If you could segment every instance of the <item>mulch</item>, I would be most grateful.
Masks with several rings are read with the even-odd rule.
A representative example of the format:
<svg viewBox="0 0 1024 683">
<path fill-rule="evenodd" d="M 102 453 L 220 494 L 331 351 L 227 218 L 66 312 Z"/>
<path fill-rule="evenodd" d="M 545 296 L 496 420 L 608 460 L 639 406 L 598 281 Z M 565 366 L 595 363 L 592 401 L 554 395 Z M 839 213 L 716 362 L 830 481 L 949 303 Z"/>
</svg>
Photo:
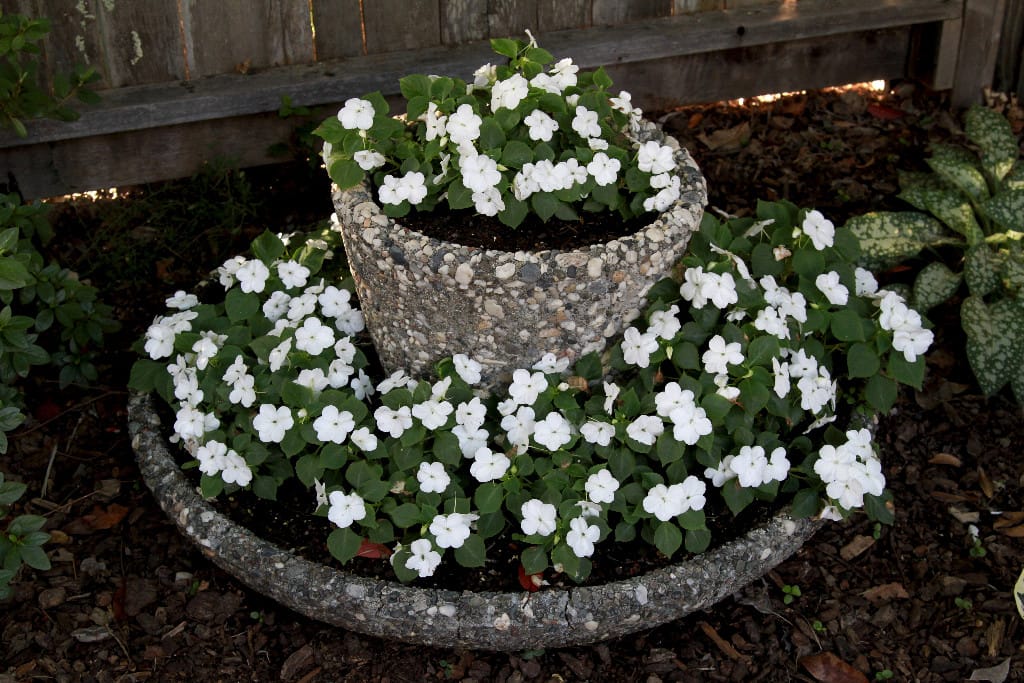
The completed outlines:
<svg viewBox="0 0 1024 683">
<path fill-rule="evenodd" d="M 932 312 L 938 334 L 924 391 L 906 393 L 878 430 L 886 476 L 895 497 L 896 523 L 880 528 L 861 517 L 825 527 L 799 553 L 761 580 L 708 610 L 673 623 L 593 646 L 506 654 L 449 650 L 388 642 L 312 622 L 262 598 L 216 568 L 176 532 L 139 480 L 125 426 L 127 347 L 112 350 L 101 386 L 60 391 L 44 378 L 25 387 L 34 418 L 15 434 L 0 470 L 30 485 L 26 511 L 47 515 L 53 570 L 22 573 L 13 598 L 0 606 L 0 682 L 44 680 L 71 681 L 648 681 L 905 681 L 1024 681 L 1023 625 L 1009 592 L 1024 565 L 1024 470 L 1024 414 L 1007 396 L 981 397 L 965 367 L 954 307 Z M 664 115 L 663 122 L 692 152 L 708 177 L 712 206 L 733 214 L 751 213 L 757 199 L 785 198 L 823 211 L 837 222 L 870 209 L 898 208 L 896 171 L 921 169 L 927 143 L 960 138 L 960 125 L 942 97 L 909 83 L 882 94 L 861 89 L 815 91 L 779 99 L 694 106 Z M 196 277 L 197 262 L 154 250 L 151 276 L 122 284 L 116 306 L 125 321 L 124 341 L 139 333 L 146 320 L 140 302 L 157 301 Z M 65 221 L 65 244 L 85 238 Z M 282 204 L 299 193 L 291 190 L 273 196 Z M 271 186 L 290 186 L 278 178 L 260 191 L 271 196 Z M 274 177 L 266 170 L 250 178 Z"/>
</svg>

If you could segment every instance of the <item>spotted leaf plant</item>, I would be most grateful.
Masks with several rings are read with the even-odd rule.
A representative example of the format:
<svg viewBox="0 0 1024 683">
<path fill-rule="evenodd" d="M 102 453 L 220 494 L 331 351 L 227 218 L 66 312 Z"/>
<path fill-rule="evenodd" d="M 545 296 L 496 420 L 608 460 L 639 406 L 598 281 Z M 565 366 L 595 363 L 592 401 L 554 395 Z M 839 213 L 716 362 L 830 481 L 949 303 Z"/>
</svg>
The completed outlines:
<svg viewBox="0 0 1024 683">
<path fill-rule="evenodd" d="M 160 394 L 172 408 L 174 436 L 207 497 L 244 488 L 271 500 L 297 482 L 308 491 L 308 510 L 334 525 L 325 543 L 337 561 L 348 563 L 368 544 L 387 545 L 396 577 L 406 582 L 433 575 L 449 561 L 468 567 L 486 566 L 493 545 L 517 547 L 523 575 L 587 579 L 600 546 L 646 542 L 665 557 L 705 551 L 715 539 L 707 515 L 737 515 L 752 504 L 790 504 L 795 515 L 839 519 L 863 508 L 873 520 L 891 520 L 881 464 L 871 441 L 870 415 L 891 408 L 900 383 L 920 386 L 932 332 L 896 292 L 881 290 L 869 272 L 853 265 L 861 251 L 856 237 L 819 214 L 784 203 L 762 203 L 756 219 L 704 220 L 679 268 L 680 280 L 664 279 L 651 290 L 649 307 L 605 356 L 585 355 L 573 367 L 552 353 L 513 373 L 505 388 L 486 394 L 472 348 L 438 363 L 435 377 L 414 378 L 401 371 L 380 375 L 342 261 L 332 257 L 337 233 L 285 240 L 267 232 L 254 243 L 252 256 L 232 258 L 215 273 L 224 295 L 175 294 L 144 335 L 130 385 Z"/>
<path fill-rule="evenodd" d="M 654 141 L 634 145 L 630 134 L 637 132 L 642 112 L 632 105 L 629 92 L 609 92 L 612 82 L 603 69 L 585 73 L 569 58 L 557 59 L 531 41 L 496 39 L 490 42 L 502 65 L 485 64 L 475 72 L 473 83 L 445 76 L 408 75 L 399 81 L 406 102 L 404 114 L 392 118 L 389 104 L 379 92 L 348 100 L 342 109 L 314 132 L 325 140 L 323 155 L 331 179 L 344 190 L 369 178 L 386 215 L 399 218 L 414 210 L 473 210 L 515 228 L 531 213 L 546 221 L 553 217 L 574 221 L 581 212 L 616 212 L 625 218 L 665 209 L 678 199 L 680 190 L 672 148 Z"/>
<path fill-rule="evenodd" d="M 880 270 L 921 255 L 928 261 L 915 278 L 911 300 L 918 309 L 925 311 L 967 289 L 960 308 L 961 322 L 967 337 L 967 356 L 981 389 L 991 396 L 1009 383 L 1018 402 L 1024 403 L 1024 248 L 1024 163 L 1020 161 L 1019 145 L 1006 118 L 987 108 L 975 105 L 965 113 L 965 132 L 973 147 L 936 146 L 927 162 L 934 173 L 901 175 L 901 197 L 920 212 L 874 212 L 852 219 L 847 226 L 861 239 L 864 264 Z M 951 248 L 956 257 L 951 265 L 939 247 Z"/>
</svg>

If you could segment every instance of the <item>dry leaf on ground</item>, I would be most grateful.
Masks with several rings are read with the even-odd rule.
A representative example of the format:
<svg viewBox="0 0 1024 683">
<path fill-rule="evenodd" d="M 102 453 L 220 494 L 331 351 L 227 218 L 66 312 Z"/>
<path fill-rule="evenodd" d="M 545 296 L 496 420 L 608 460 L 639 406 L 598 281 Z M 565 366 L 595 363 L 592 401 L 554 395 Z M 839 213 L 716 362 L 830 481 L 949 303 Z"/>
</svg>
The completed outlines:
<svg viewBox="0 0 1024 683">
<path fill-rule="evenodd" d="M 868 679 L 863 673 L 830 652 L 826 652 L 813 655 L 809 655 L 800 659 L 799 663 L 818 681 L 822 683 L 867 683 Z"/>
</svg>

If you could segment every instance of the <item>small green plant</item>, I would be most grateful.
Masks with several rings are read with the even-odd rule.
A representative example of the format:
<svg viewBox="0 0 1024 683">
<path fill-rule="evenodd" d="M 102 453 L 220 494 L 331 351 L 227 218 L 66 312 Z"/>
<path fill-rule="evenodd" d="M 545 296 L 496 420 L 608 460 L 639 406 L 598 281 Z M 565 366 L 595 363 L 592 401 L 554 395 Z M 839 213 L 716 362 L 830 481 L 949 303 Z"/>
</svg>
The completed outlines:
<svg viewBox="0 0 1024 683">
<path fill-rule="evenodd" d="M 894 672 L 890 669 L 885 669 L 877 672 L 876 671 L 875 678 L 876 681 L 881 681 L 890 680 L 894 678 Z"/>
<path fill-rule="evenodd" d="M 43 117 L 64 120 L 75 120 L 79 114 L 68 105 L 74 97 L 85 103 L 96 103 L 100 98 L 86 87 L 100 78 L 94 68 L 77 65 L 71 74 L 57 74 L 53 79 L 51 94 L 39 86 L 40 43 L 50 30 L 50 21 L 44 18 L 34 19 L 14 14 L 5 14 L 0 9 L 0 128 L 10 128 L 20 137 L 28 136 L 24 120 Z"/>
<path fill-rule="evenodd" d="M 802 595 L 800 587 L 797 585 L 789 585 L 787 584 L 782 586 L 782 591 L 784 595 L 783 599 L 783 603 L 787 605 L 791 604 Z"/>
<path fill-rule="evenodd" d="M 968 598 L 955 597 L 954 602 L 956 607 L 966 612 L 973 610 L 973 601 Z"/>
<path fill-rule="evenodd" d="M 1020 161 L 1018 143 L 1006 118 L 991 110 L 977 105 L 966 112 L 965 131 L 973 147 L 935 146 L 928 163 L 934 173 L 901 174 L 901 198 L 921 212 L 876 212 L 853 218 L 847 226 L 860 238 L 864 265 L 878 269 L 890 268 L 927 250 L 931 259 L 916 276 L 911 304 L 923 312 L 957 295 L 965 282 L 967 291 L 960 308 L 961 323 L 967 337 L 966 354 L 981 389 L 990 396 L 1009 383 L 1018 402 L 1024 403 L 1024 178 L 1024 164 Z M 951 247 L 958 256 L 951 269 L 936 248 Z"/>
<path fill-rule="evenodd" d="M 826 626 L 819 620 L 814 620 L 811 625 L 813 630 L 817 633 L 825 633 L 827 630 Z"/>
<path fill-rule="evenodd" d="M 971 542 L 969 553 L 971 557 L 978 559 L 982 558 L 986 556 L 986 551 L 981 540 L 979 530 L 976 525 L 970 524 L 967 529 L 969 538 Z"/>
<path fill-rule="evenodd" d="M 9 585 L 14 579 L 23 564 L 38 570 L 48 570 L 51 564 L 42 546 L 50 539 L 50 534 L 41 531 L 46 519 L 35 515 L 19 515 L 8 523 L 5 530 L 0 537 L 0 600 L 10 597 L 11 591 Z M 0 473 L 0 520 L 5 519 L 9 513 L 10 506 L 20 499 L 27 489 L 26 485 L 19 482 L 5 482 L 3 473 Z"/>
</svg>

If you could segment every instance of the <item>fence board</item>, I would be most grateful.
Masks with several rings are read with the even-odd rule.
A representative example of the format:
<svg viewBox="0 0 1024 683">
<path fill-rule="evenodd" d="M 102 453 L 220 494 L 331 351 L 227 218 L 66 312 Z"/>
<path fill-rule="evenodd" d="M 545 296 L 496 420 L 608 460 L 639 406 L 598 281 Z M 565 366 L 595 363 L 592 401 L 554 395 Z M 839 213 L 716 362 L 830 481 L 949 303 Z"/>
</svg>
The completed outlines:
<svg viewBox="0 0 1024 683">
<path fill-rule="evenodd" d="M 318 60 L 327 60 L 351 57 L 364 54 L 359 0 L 312 0 L 311 5 L 314 26 L 316 30 L 315 40 L 316 56 Z"/>
<path fill-rule="evenodd" d="M 447 45 L 458 44 L 488 38 L 487 0 L 441 0 L 440 9 L 440 20 L 441 42 Z"/>
<path fill-rule="evenodd" d="M 561 0 L 554 2 L 541 2 L 538 8 L 537 27 L 538 31 L 543 32 L 565 29 L 589 27 L 591 21 L 590 0 Z"/>
<path fill-rule="evenodd" d="M 97 82 L 96 87 L 103 88 L 108 86 L 104 73 L 104 58 L 102 40 L 97 19 L 97 0 L 43 0 L 38 2 L 35 17 L 48 17 L 52 24 L 52 30 L 44 40 L 44 44 L 47 78 L 50 83 L 54 74 L 71 72 L 77 64 L 93 65 L 101 75 L 101 81 Z"/>
<path fill-rule="evenodd" d="M 724 9 L 725 4 L 725 0 L 675 0 L 673 14 L 682 14 L 707 11 Z"/>
<path fill-rule="evenodd" d="M 951 100 L 955 106 L 961 107 L 982 102 L 983 88 L 991 86 L 997 58 L 999 40 L 1005 8 L 1005 0 L 966 0 L 960 43 L 958 60 L 955 72 Z"/>
<path fill-rule="evenodd" d="M 536 36 L 538 23 L 538 0 L 488 0 L 488 28 L 489 36 L 493 38 L 502 37 L 511 37 L 518 38 L 525 37 L 525 30 L 530 29 Z"/>
<path fill-rule="evenodd" d="M 98 16 L 102 31 L 103 50 L 106 57 L 103 70 L 107 81 L 111 87 L 186 79 L 187 73 L 177 4 L 164 2 L 154 3 L 122 2 L 118 3 L 100 3 Z"/>
<path fill-rule="evenodd" d="M 308 3 L 280 2 L 273 0 L 220 0 L 216 2 L 201 0 L 188 0 L 181 3 L 183 29 L 185 36 L 186 57 L 191 78 L 237 71 L 244 73 L 251 68 L 255 68 L 314 61 Z"/>
<path fill-rule="evenodd" d="M 373 54 L 431 47 L 439 45 L 441 40 L 439 3 L 435 0 L 428 2 L 421 0 L 412 3 L 407 0 L 363 0 L 362 8 L 366 39 L 366 49 L 368 54 Z"/>
<path fill-rule="evenodd" d="M 996 66 L 994 87 L 998 90 L 1015 92 L 1019 95 L 1024 95 L 1024 0 L 1007 0 L 1006 14 L 1002 23 L 1003 31 L 999 44 L 999 54 Z"/>
<path fill-rule="evenodd" d="M 656 17 L 668 16 L 672 14 L 674 3 L 670 0 L 593 0 L 591 19 L 594 26 L 621 24 L 627 22 Z"/>
</svg>

